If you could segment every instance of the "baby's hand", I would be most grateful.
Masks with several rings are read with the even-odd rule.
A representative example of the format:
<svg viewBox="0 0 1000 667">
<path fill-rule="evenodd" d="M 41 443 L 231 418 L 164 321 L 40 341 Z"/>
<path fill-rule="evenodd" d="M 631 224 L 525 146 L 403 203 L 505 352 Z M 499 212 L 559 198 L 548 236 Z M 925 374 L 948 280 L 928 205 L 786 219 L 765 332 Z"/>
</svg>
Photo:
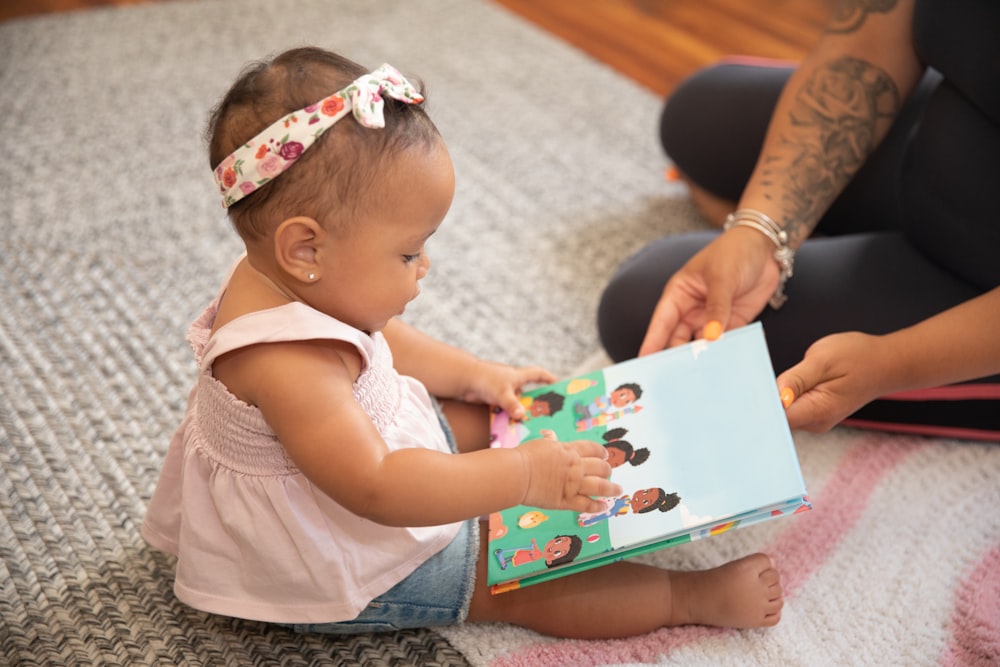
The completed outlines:
<svg viewBox="0 0 1000 667">
<path fill-rule="evenodd" d="M 522 504 L 549 509 L 567 509 L 579 512 L 600 512 L 604 505 L 591 497 L 614 496 L 622 493 L 621 487 L 608 479 L 611 473 L 611 466 L 607 463 L 607 450 L 597 443 L 584 440 L 568 442 L 558 442 L 545 438 L 526 442 L 514 450 L 521 453 L 527 475 L 527 484 Z"/>
<path fill-rule="evenodd" d="M 501 407 L 515 420 L 524 418 L 525 410 L 519 399 L 519 393 L 522 387 L 529 384 L 547 384 L 555 382 L 557 378 L 551 372 L 539 367 L 516 367 L 492 362 L 480 361 L 476 367 L 476 372 L 470 380 L 469 385 L 462 399 L 468 402 L 478 402 Z"/>
</svg>

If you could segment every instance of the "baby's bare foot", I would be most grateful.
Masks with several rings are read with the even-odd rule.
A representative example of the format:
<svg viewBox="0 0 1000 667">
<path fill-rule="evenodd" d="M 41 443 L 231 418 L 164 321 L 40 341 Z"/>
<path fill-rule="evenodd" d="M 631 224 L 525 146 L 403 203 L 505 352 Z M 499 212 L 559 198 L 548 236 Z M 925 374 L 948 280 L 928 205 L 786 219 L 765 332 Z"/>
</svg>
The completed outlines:
<svg viewBox="0 0 1000 667">
<path fill-rule="evenodd" d="M 741 628 L 751 628 L 773 626 L 779 623 L 783 600 L 779 574 L 769 556 L 757 553 L 709 570 L 688 572 L 671 572 L 672 614 L 672 625 L 695 624 Z"/>
</svg>

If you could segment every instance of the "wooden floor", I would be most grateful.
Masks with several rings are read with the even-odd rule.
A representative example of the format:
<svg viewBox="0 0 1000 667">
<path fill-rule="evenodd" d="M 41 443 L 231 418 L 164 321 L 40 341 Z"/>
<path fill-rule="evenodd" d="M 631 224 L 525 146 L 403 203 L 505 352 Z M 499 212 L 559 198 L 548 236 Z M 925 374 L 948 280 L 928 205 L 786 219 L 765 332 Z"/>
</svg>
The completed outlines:
<svg viewBox="0 0 1000 667">
<path fill-rule="evenodd" d="M 578 47 L 661 95 L 668 93 L 683 78 L 695 70 L 726 55 L 736 54 L 794 60 L 800 58 L 817 39 L 833 4 L 832 0 L 491 0 Z M 0 21 L 13 17 L 102 6 L 167 2 L 171 0 L 0 0 Z"/>
<path fill-rule="evenodd" d="M 659 94 L 666 94 L 683 78 L 695 70 L 728 55 L 736 54 L 790 60 L 800 59 L 818 38 L 833 6 L 833 0 L 493 0 L 566 40 Z"/>
</svg>

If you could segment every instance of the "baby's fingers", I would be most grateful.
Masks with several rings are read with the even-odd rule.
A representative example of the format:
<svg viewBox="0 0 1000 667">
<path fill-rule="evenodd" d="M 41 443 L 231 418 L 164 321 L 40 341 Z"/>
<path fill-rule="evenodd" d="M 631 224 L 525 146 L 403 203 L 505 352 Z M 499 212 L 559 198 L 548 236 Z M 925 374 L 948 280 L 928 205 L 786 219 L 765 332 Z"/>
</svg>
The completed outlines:
<svg viewBox="0 0 1000 667">
<path fill-rule="evenodd" d="M 575 448 L 577 453 L 581 457 L 580 462 L 583 478 L 581 482 L 581 487 L 595 479 L 605 481 L 610 477 L 612 469 L 608 461 L 608 453 L 606 448 L 599 444 L 591 441 L 576 441 L 569 444 Z M 596 495 L 600 492 L 581 488 L 580 491 L 589 495 Z"/>
<path fill-rule="evenodd" d="M 550 384 L 556 382 L 557 378 L 553 373 L 542 367 L 533 366 L 521 367 L 519 370 L 521 375 L 519 384 L 523 385 L 528 384 Z"/>
<path fill-rule="evenodd" d="M 592 489 L 589 485 L 598 481 L 603 482 L 607 482 L 613 469 L 605 458 L 587 457 L 582 459 L 582 464 L 583 478 L 581 482 L 580 492 L 590 495 L 610 495 L 602 493 L 600 489 Z"/>
<path fill-rule="evenodd" d="M 621 486 L 609 479 L 612 469 L 607 460 L 607 450 L 600 444 L 590 441 L 577 441 L 572 443 L 582 458 L 583 476 L 575 492 L 576 498 L 572 500 L 573 510 L 580 512 L 599 512 L 604 505 L 593 497 L 617 496 L 623 492 Z"/>
<path fill-rule="evenodd" d="M 612 497 L 619 497 L 622 493 L 622 487 L 608 480 L 598 479 L 592 485 L 589 480 L 581 489 L 580 494 L 570 500 L 568 508 L 580 513 L 600 513 L 607 509 L 607 504 L 601 499 Z M 583 491 L 585 487 L 589 491 Z"/>
<path fill-rule="evenodd" d="M 516 421 L 524 418 L 526 411 L 518 396 L 513 389 L 508 389 L 497 399 L 496 404 L 506 412 L 510 417 Z"/>
<path fill-rule="evenodd" d="M 617 496 L 621 495 L 623 491 L 621 485 L 615 483 L 608 479 L 600 477 L 588 477 L 583 480 L 579 490 L 580 495 L 591 497 L 600 497 Z"/>
<path fill-rule="evenodd" d="M 595 442 L 587 440 L 579 440 L 566 443 L 574 449 L 578 455 L 587 459 L 598 459 L 606 463 L 608 456 L 607 448 Z M 608 474 L 610 474 L 610 466 L 608 466 Z"/>
</svg>

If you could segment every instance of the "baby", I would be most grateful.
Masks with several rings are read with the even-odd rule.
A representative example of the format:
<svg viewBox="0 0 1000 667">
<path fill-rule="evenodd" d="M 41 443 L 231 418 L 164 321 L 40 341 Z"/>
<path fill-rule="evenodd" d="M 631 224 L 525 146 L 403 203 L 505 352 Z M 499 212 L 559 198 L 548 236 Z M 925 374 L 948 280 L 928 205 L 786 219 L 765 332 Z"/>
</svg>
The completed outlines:
<svg viewBox="0 0 1000 667">
<path fill-rule="evenodd" d="M 604 448 L 595 442 L 535 440 L 513 449 L 488 448 L 490 404 L 523 418 L 518 392 L 525 384 L 555 381 L 547 370 L 490 363 L 424 335 L 399 319 L 430 268 L 424 244 L 444 220 L 454 193 L 454 172 L 445 144 L 423 108 L 421 91 L 388 64 L 371 72 L 335 53 L 303 47 L 247 68 L 215 109 L 210 125 L 210 157 L 222 199 L 246 249 L 218 294 L 188 332 L 200 371 L 183 420 L 172 441 L 141 532 L 153 546 L 177 555 L 175 590 L 179 599 L 203 611 L 285 625 L 308 632 L 357 633 L 481 621 L 506 621 L 556 636 L 589 638 L 629 636 L 664 626 L 693 623 L 741 627 L 771 626 L 779 621 L 783 591 L 770 558 L 758 553 L 708 571 L 679 573 L 627 561 L 494 597 L 486 586 L 486 535 L 477 518 L 517 504 L 582 512 L 600 511 L 599 497 L 619 495 Z"/>
</svg>

